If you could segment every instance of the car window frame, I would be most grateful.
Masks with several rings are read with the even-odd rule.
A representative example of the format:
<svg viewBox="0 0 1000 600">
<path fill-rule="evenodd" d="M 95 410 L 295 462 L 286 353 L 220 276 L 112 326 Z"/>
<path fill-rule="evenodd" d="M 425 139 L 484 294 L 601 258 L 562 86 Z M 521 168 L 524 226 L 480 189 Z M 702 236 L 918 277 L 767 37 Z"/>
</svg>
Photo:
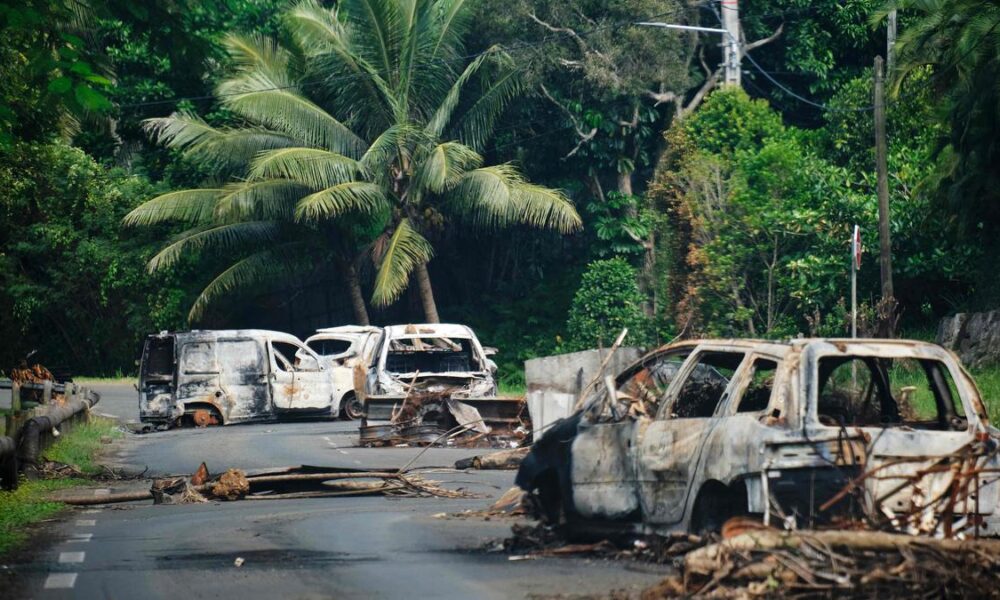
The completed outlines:
<svg viewBox="0 0 1000 600">
<path fill-rule="evenodd" d="M 739 368 L 739 372 L 732 378 L 739 385 L 726 399 L 726 406 L 720 415 L 729 417 L 736 416 L 750 416 L 756 419 L 767 414 L 775 408 L 775 402 L 779 395 L 779 391 L 785 383 L 786 372 L 782 369 L 783 357 L 769 353 L 751 350 L 747 354 Z M 752 366 L 758 360 L 767 360 L 775 363 L 774 380 L 767 406 L 763 410 L 738 412 L 739 404 L 752 381 Z"/>
<path fill-rule="evenodd" d="M 691 419 L 707 419 L 722 416 L 722 409 L 729 404 L 733 388 L 741 378 L 746 366 L 748 357 L 752 354 L 752 349 L 740 349 L 712 346 L 697 346 L 688 357 L 678 374 L 671 383 L 665 396 L 665 400 L 658 410 L 654 420 L 673 421 Z M 724 391 L 713 411 L 712 415 L 705 417 L 687 417 L 674 419 L 669 417 L 677 400 L 681 386 L 680 382 L 685 382 L 690 372 L 694 369 L 703 354 L 722 353 L 742 354 L 743 358 L 737 366 Z"/>
</svg>

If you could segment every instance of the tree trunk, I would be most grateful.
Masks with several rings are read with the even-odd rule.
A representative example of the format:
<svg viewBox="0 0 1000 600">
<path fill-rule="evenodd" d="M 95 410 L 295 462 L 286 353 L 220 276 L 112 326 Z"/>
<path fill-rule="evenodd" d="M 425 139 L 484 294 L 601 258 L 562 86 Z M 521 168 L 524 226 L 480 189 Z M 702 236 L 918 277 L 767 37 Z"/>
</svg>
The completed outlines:
<svg viewBox="0 0 1000 600">
<path fill-rule="evenodd" d="M 351 261 L 345 261 L 344 268 L 344 272 L 356 324 L 365 326 L 370 325 L 370 321 L 362 291 L 360 281 L 355 264 Z"/>
<path fill-rule="evenodd" d="M 626 172 L 622 172 L 618 174 L 618 191 L 622 194 L 628 196 L 633 195 L 632 174 L 631 170 Z"/>
<path fill-rule="evenodd" d="M 424 309 L 426 323 L 440 323 L 440 319 L 437 310 L 426 262 L 416 266 L 414 271 L 422 304 Z"/>
</svg>

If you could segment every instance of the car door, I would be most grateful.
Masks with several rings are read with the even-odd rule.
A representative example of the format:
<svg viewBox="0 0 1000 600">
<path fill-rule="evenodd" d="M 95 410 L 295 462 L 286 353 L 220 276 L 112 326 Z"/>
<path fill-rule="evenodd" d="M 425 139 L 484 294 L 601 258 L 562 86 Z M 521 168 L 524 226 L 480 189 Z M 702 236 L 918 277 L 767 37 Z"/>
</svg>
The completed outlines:
<svg viewBox="0 0 1000 600">
<path fill-rule="evenodd" d="M 670 387 L 667 398 L 653 419 L 639 421 L 643 425 L 635 431 L 635 468 L 638 494 L 645 521 L 656 524 L 671 524 L 682 520 L 691 484 L 701 453 L 704 441 L 719 421 L 718 409 L 725 401 L 732 388 L 732 382 L 745 357 L 745 352 L 700 349 L 686 361 L 677 381 Z"/>
<path fill-rule="evenodd" d="M 640 417 L 664 397 L 669 386 L 691 349 L 685 348 L 654 357 L 632 368 L 618 378 L 614 408 L 607 404 L 601 408 L 599 417 L 582 419 L 572 446 L 571 476 L 574 506 L 581 515 L 588 518 L 619 519 L 631 514 L 638 515 L 639 500 L 636 494 L 634 465 L 632 450 L 635 431 L 649 421 Z M 631 418 L 638 415 L 640 419 Z"/>
<path fill-rule="evenodd" d="M 314 411 L 329 410 L 333 409 L 332 382 L 328 372 L 321 367 L 318 357 L 305 346 L 290 341 L 278 340 L 270 340 L 268 344 L 272 370 L 270 376 L 272 396 L 275 409 L 285 411 Z"/>
<path fill-rule="evenodd" d="M 216 343 L 218 361 L 221 369 L 219 384 L 222 391 L 222 411 L 226 420 L 254 418 L 270 414 L 272 410 L 270 391 L 266 376 L 267 368 L 262 340 L 246 338 L 220 338 Z"/>
</svg>

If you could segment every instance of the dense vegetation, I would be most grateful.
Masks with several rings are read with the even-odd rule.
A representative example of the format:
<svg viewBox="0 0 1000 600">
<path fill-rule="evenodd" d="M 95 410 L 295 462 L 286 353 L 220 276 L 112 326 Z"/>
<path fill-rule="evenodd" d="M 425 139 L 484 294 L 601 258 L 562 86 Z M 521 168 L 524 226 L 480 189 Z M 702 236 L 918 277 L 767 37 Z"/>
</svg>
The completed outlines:
<svg viewBox="0 0 1000 600">
<path fill-rule="evenodd" d="M 344 0 L 335 4 L 276 0 L 171 0 L 163 3 L 30 1 L 0 3 L 0 312 L 0 370 L 35 348 L 41 361 L 94 375 L 131 371 L 142 336 L 154 330 L 194 327 L 268 327 L 305 335 L 317 327 L 369 320 L 374 324 L 435 318 L 472 324 L 495 347 L 505 381 L 516 381 L 520 361 L 534 355 L 612 342 L 620 326 L 629 326 L 633 343 L 651 344 L 680 335 L 837 335 L 847 333 L 849 231 L 859 224 L 866 248 L 859 281 L 864 331 L 873 331 L 879 291 L 872 111 L 872 61 L 885 50 L 887 10 L 899 10 L 899 35 L 889 87 L 889 165 L 896 292 L 903 328 L 926 330 L 949 311 L 996 307 L 1000 293 L 989 268 L 998 232 L 1000 8 L 983 1 L 763 0 L 741 7 L 746 43 L 742 88 L 721 87 L 717 37 L 633 26 L 640 20 L 719 26 L 718 2 L 599 0 L 572 4 L 550 0 Z"/>
</svg>

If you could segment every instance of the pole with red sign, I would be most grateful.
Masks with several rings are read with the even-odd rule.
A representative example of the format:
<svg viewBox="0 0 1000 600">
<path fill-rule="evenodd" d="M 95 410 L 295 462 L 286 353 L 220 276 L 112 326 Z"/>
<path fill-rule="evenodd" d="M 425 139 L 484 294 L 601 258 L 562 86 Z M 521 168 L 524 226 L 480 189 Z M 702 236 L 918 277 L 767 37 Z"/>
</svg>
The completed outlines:
<svg viewBox="0 0 1000 600">
<path fill-rule="evenodd" d="M 859 225 L 854 225 L 851 246 L 851 279 L 852 313 L 851 338 L 857 338 L 857 273 L 861 263 L 861 259 L 862 249 Z"/>
</svg>

